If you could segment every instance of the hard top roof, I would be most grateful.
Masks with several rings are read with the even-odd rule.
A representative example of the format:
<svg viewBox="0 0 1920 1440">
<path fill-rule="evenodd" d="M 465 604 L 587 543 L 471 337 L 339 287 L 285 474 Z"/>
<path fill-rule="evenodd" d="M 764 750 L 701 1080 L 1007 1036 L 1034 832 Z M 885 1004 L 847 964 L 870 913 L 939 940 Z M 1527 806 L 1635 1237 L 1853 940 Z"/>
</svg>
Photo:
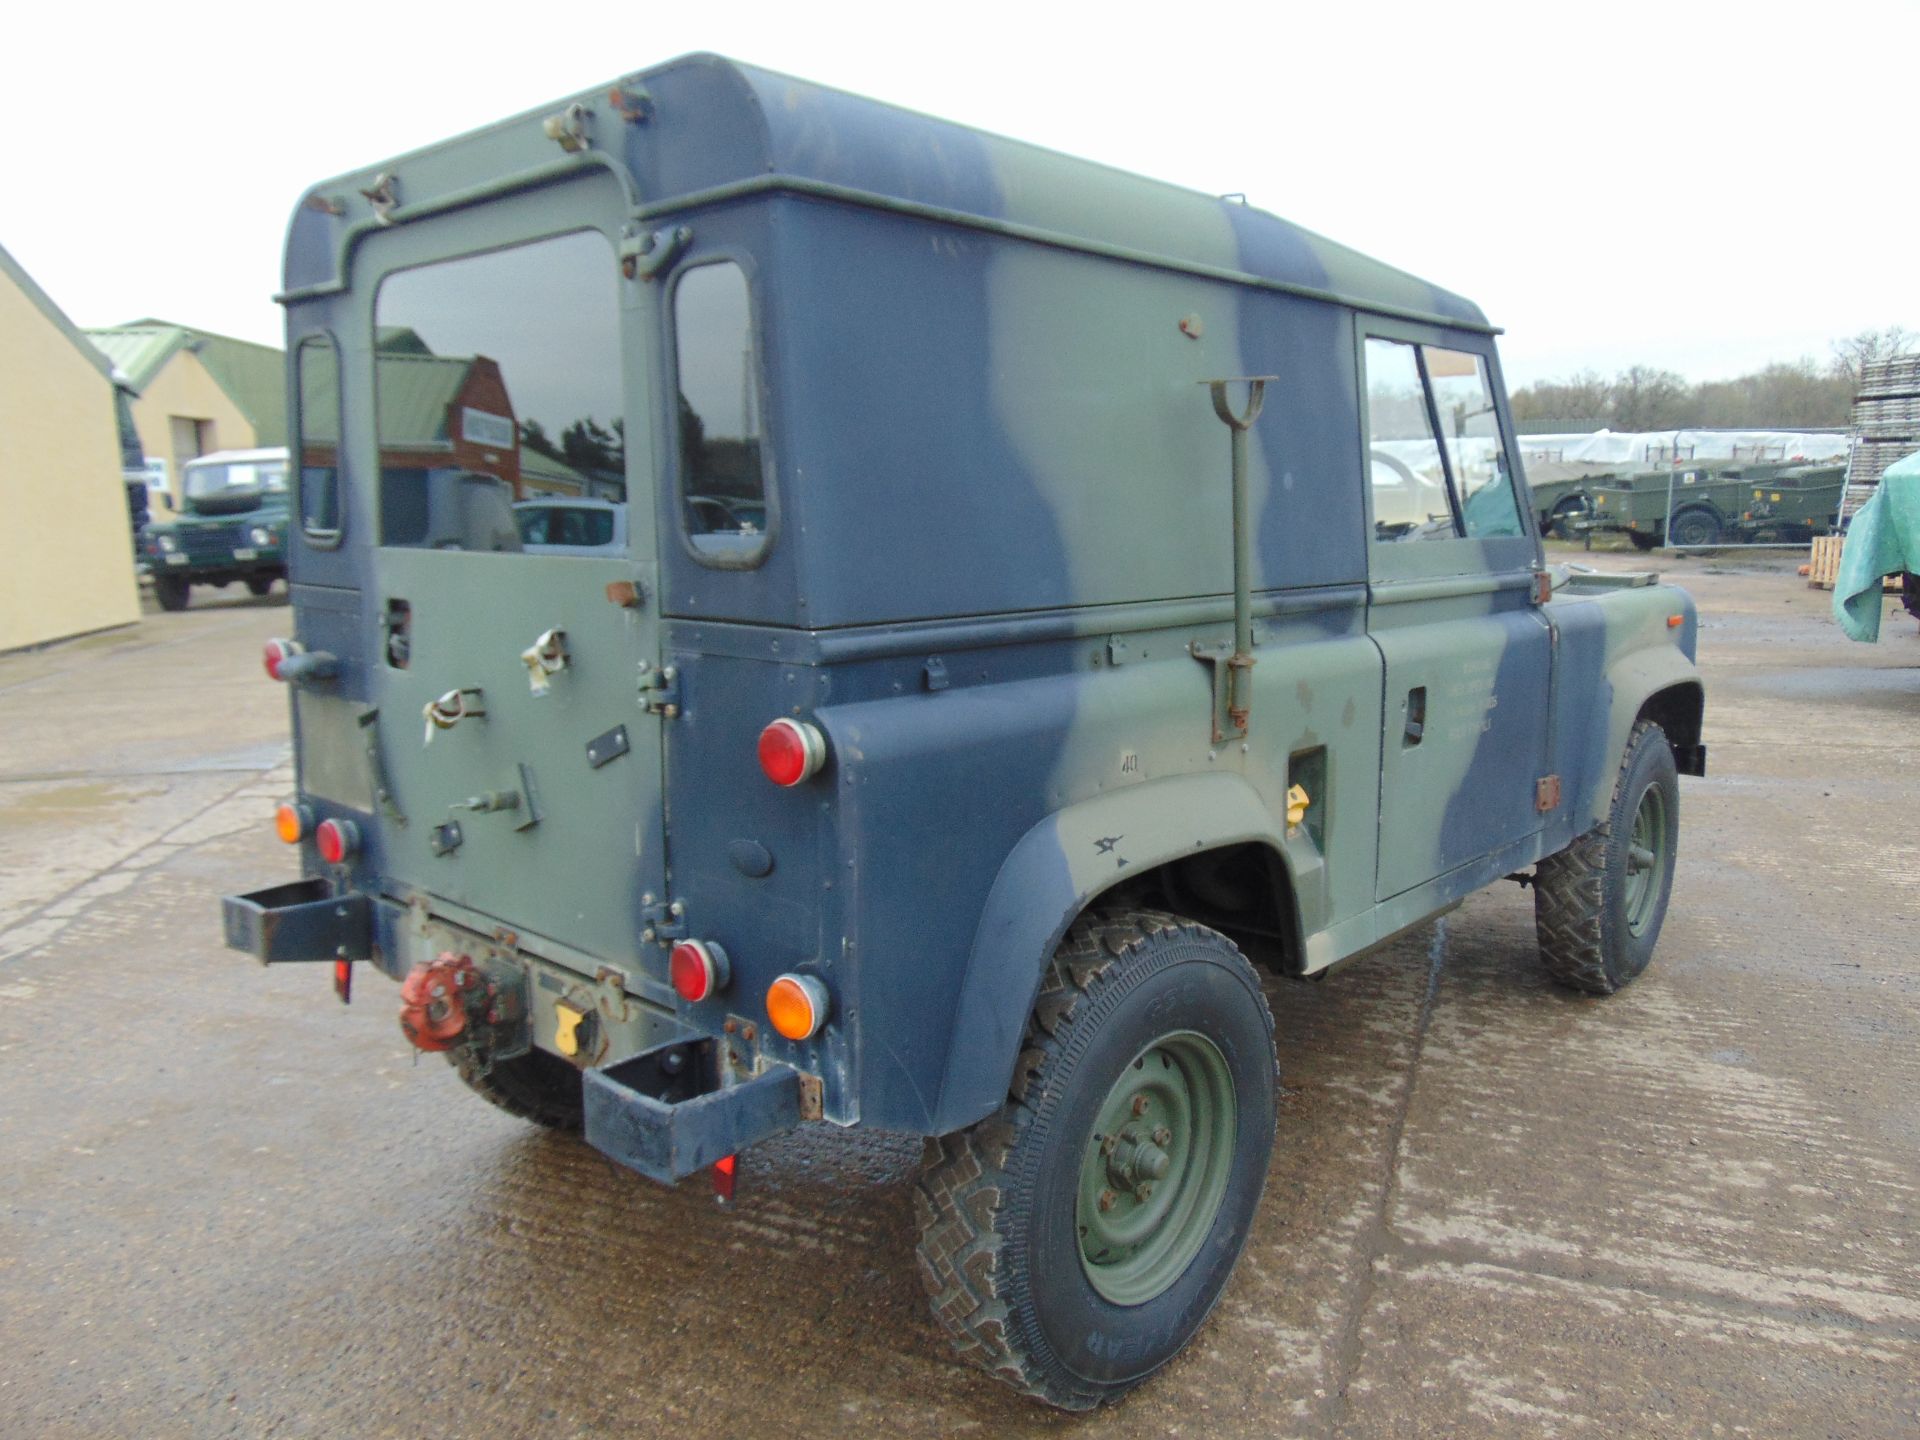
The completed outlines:
<svg viewBox="0 0 1920 1440">
<path fill-rule="evenodd" d="M 793 189 L 1159 264 L 1327 298 L 1371 310 L 1482 330 L 1491 328 L 1474 303 L 1258 209 L 712 55 L 694 54 L 572 97 L 589 111 L 590 162 L 616 158 L 630 177 L 640 214 L 658 214 L 741 190 Z M 314 187 L 295 216 L 289 237 L 286 279 L 289 293 L 335 286 L 342 228 L 369 230 L 375 223 L 362 195 L 382 172 L 398 176 L 399 202 L 387 218 L 398 223 L 440 200 L 419 183 L 443 157 L 474 150 L 510 168 L 550 165 L 564 156 L 539 127 L 568 107 L 564 100 L 450 141 Z"/>
</svg>

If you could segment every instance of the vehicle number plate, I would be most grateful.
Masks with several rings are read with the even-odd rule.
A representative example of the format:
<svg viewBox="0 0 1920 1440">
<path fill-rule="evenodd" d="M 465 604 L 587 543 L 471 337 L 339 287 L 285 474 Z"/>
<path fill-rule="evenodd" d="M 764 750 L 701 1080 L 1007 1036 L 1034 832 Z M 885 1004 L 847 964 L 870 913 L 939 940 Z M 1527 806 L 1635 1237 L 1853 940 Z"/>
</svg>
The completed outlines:
<svg viewBox="0 0 1920 1440">
<path fill-rule="evenodd" d="M 250 561 L 257 558 L 257 550 L 250 548 L 238 548 L 233 553 L 234 559 L 238 561 Z"/>
<path fill-rule="evenodd" d="M 166 562 L 170 565 L 183 565 L 188 563 L 189 557 L 183 554 L 171 553 L 166 556 Z"/>
</svg>

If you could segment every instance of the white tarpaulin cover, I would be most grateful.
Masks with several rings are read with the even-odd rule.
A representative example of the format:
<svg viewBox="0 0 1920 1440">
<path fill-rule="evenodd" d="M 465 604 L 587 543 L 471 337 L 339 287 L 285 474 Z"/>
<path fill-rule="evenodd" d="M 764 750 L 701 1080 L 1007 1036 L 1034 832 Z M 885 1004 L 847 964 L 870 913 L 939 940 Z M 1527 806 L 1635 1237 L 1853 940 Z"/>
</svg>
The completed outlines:
<svg viewBox="0 0 1920 1440">
<path fill-rule="evenodd" d="M 1758 463 L 1786 463 L 1845 459 L 1850 441 L 1845 433 L 1687 429 L 1651 432 L 1615 432 L 1604 430 L 1586 434 L 1525 435 L 1516 438 L 1523 460 L 1557 460 L 1598 463 L 1626 467 L 1642 467 L 1691 460 L 1746 460 Z"/>
</svg>

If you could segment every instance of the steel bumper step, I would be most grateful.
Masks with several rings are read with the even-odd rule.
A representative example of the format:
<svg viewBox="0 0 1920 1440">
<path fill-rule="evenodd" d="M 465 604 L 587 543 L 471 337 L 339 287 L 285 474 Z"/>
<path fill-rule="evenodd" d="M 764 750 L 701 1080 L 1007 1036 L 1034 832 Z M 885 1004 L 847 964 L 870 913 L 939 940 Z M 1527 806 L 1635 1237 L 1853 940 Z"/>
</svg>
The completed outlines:
<svg viewBox="0 0 1920 1440">
<path fill-rule="evenodd" d="M 684 1040 L 660 1045 L 605 1068 L 585 1071 L 585 1139 L 608 1157 L 655 1180 L 670 1184 L 797 1125 L 800 1119 L 800 1073 L 783 1065 L 725 1087 L 717 1082 L 714 1041 Z"/>
</svg>

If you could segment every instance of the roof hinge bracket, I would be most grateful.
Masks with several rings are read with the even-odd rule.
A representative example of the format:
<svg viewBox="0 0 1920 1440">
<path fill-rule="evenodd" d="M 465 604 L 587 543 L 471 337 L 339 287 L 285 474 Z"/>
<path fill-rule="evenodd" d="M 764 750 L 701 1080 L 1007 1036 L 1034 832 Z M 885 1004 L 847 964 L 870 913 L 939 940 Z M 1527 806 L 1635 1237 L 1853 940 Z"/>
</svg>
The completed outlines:
<svg viewBox="0 0 1920 1440">
<path fill-rule="evenodd" d="M 693 240 L 693 229 L 685 225 L 666 230 L 622 234 L 619 249 L 622 272 L 628 279 L 652 280 L 674 262 Z"/>
</svg>

